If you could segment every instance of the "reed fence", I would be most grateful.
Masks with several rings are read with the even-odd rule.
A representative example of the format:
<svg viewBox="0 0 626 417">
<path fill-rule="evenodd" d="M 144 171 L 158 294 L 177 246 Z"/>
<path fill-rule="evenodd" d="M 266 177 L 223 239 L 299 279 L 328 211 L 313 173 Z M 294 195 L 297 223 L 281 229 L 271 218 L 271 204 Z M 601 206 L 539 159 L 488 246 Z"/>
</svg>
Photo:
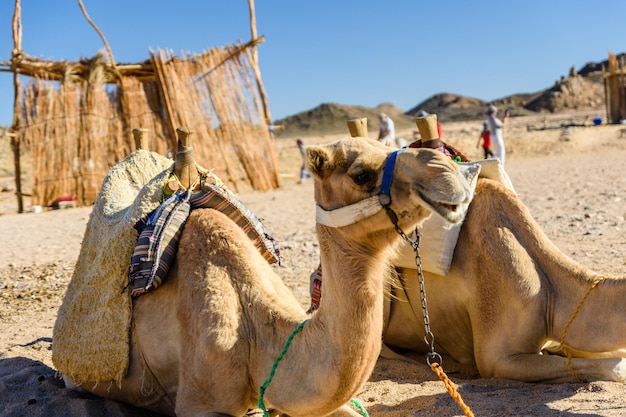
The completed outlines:
<svg viewBox="0 0 626 417">
<path fill-rule="evenodd" d="M 76 62 L 50 61 L 31 57 L 21 50 L 21 20 L 18 0 L 13 21 L 14 48 L 10 62 L 0 62 L 0 71 L 10 71 L 14 73 L 15 95 L 14 120 L 10 132 L 15 161 L 20 213 L 22 209 L 21 195 L 31 195 L 31 205 L 46 206 L 63 197 L 73 196 L 79 206 L 92 204 L 109 169 L 135 149 L 132 128 L 148 128 L 148 149 L 172 157 L 177 149 L 176 127 L 187 126 L 194 130 L 193 145 L 196 160 L 204 167 L 213 170 L 233 191 L 270 190 L 281 186 L 277 152 L 272 134 L 268 128 L 271 123 L 256 57 L 256 47 L 264 39 L 255 35 L 251 41 L 208 50 L 200 54 L 183 53 L 179 56 L 170 50 L 151 50 L 149 59 L 141 63 L 129 64 L 115 63 L 105 38 L 106 51 Z M 25 154 L 30 156 L 32 190 L 29 194 L 21 190 L 20 160 Z M 253 15 L 253 2 L 249 0 L 250 8 Z"/>
</svg>

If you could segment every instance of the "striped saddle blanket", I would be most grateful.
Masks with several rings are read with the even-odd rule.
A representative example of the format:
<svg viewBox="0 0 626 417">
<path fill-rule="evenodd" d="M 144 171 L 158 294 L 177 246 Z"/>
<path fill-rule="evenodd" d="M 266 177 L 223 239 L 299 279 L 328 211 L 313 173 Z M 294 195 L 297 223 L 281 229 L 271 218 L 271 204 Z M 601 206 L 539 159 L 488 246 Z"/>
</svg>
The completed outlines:
<svg viewBox="0 0 626 417">
<path fill-rule="evenodd" d="M 274 240 L 257 217 L 243 203 L 228 192 L 217 185 L 208 182 L 203 184 L 201 191 L 191 193 L 188 189 L 175 192 L 162 203 L 158 208 L 138 222 L 135 227 L 139 235 L 131 260 L 128 285 L 133 298 L 155 289 L 163 282 L 176 256 L 179 239 L 191 210 L 201 208 L 213 208 L 225 214 L 241 227 L 250 238 L 266 260 L 270 263 L 280 262 L 280 254 Z"/>
</svg>

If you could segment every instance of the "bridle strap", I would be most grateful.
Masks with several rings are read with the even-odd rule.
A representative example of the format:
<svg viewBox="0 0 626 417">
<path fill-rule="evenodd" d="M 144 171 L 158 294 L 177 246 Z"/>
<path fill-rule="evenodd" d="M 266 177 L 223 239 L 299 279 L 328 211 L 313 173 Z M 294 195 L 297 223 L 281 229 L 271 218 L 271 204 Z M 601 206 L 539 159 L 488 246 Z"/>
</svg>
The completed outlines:
<svg viewBox="0 0 626 417">
<path fill-rule="evenodd" d="M 388 207 L 391 203 L 391 186 L 396 159 L 399 152 L 404 149 L 404 147 L 396 150 L 391 153 L 388 158 L 386 162 L 385 166 L 383 170 L 383 177 L 380 191 L 379 192 L 379 196 L 380 202 L 383 207 Z"/>
<path fill-rule="evenodd" d="M 390 193 L 397 154 L 405 147 L 394 150 L 388 157 L 383 170 L 383 175 L 381 187 L 378 195 L 372 196 L 353 204 L 332 210 L 326 210 L 318 205 L 316 207 L 316 221 L 320 224 L 332 227 L 343 227 L 357 222 L 375 214 L 383 208 L 386 208 L 388 213 L 390 211 L 391 197 Z M 397 217 L 394 223 L 396 226 Z"/>
<path fill-rule="evenodd" d="M 357 222 L 373 215 L 382 209 L 378 195 L 375 195 L 351 205 L 332 210 L 325 210 L 317 204 L 316 209 L 316 222 L 320 224 L 332 227 L 343 227 Z"/>
</svg>

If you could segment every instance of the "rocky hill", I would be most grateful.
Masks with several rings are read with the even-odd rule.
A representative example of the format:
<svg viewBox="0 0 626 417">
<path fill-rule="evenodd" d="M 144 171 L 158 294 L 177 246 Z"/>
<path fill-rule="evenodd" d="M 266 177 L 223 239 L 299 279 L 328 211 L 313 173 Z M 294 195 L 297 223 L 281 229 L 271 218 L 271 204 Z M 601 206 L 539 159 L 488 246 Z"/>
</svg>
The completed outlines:
<svg viewBox="0 0 626 417">
<path fill-rule="evenodd" d="M 303 136 L 332 134 L 346 130 L 346 121 L 355 118 L 367 117 L 368 123 L 368 132 L 374 132 L 378 131 L 378 114 L 383 112 L 389 115 L 394 121 L 396 129 L 405 129 L 414 126 L 413 117 L 407 114 L 402 110 L 391 104 L 385 103 L 373 108 L 345 105 L 333 103 L 322 103 L 316 108 L 276 121 L 275 124 L 284 126 L 284 130 L 278 132 L 278 136 L 292 137 Z"/>
<path fill-rule="evenodd" d="M 559 113 L 573 110 L 600 109 L 604 108 L 604 89 L 602 76 L 598 72 L 607 67 L 607 60 L 598 63 L 588 62 L 578 72 L 573 66 L 569 71 L 567 76 L 563 76 L 550 87 L 534 93 L 513 94 L 494 101 L 488 102 L 475 98 L 446 93 L 435 94 L 407 111 L 403 111 L 391 103 L 385 103 L 373 108 L 358 106 L 351 106 L 333 103 L 324 103 L 313 109 L 278 120 L 274 123 L 285 127 L 278 136 L 289 137 L 330 134 L 344 132 L 346 128 L 346 121 L 351 118 L 368 117 L 368 130 L 375 133 L 378 129 L 377 116 L 380 112 L 386 112 L 394 121 L 398 130 L 413 127 L 415 115 L 422 110 L 436 114 L 441 121 L 479 120 L 485 116 L 485 108 L 491 103 L 502 109 L 509 109 L 513 117 L 541 113 Z M 618 63 L 626 59 L 626 54 L 619 54 Z"/>
</svg>

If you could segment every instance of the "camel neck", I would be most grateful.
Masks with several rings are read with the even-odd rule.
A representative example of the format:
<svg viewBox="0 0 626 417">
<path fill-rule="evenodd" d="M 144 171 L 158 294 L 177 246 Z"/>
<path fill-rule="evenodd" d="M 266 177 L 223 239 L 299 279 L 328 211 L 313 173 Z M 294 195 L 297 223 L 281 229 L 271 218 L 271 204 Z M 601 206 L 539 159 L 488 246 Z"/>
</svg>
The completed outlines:
<svg viewBox="0 0 626 417">
<path fill-rule="evenodd" d="M 323 269 L 323 294 L 320 306 L 293 341 L 277 372 L 293 372 L 293 378 L 301 377 L 303 358 L 316 364 L 315 378 L 309 378 L 308 395 L 306 399 L 290 397 L 284 400 L 292 404 L 302 402 L 301 407 L 310 406 L 311 414 L 324 415 L 347 402 L 369 377 L 380 353 L 383 322 L 383 284 L 387 268 L 384 261 L 385 253 L 375 245 L 367 246 L 346 240 L 333 227 L 319 226 L 318 231 Z M 269 387 L 270 391 L 280 392 L 287 388 L 282 385 L 291 379 L 283 373 Z M 316 406 L 322 399 L 325 404 L 323 409 Z"/>
<path fill-rule="evenodd" d="M 383 284 L 388 268 L 385 259 L 383 245 L 379 247 L 369 246 L 346 241 L 330 227 L 326 232 L 327 238 L 320 239 L 321 257 L 323 268 L 323 294 L 317 315 L 332 332 L 340 332 L 344 335 L 352 335 L 348 338 L 342 337 L 338 343 L 352 344 L 359 340 L 371 338 L 379 342 L 382 333 Z"/>
</svg>

